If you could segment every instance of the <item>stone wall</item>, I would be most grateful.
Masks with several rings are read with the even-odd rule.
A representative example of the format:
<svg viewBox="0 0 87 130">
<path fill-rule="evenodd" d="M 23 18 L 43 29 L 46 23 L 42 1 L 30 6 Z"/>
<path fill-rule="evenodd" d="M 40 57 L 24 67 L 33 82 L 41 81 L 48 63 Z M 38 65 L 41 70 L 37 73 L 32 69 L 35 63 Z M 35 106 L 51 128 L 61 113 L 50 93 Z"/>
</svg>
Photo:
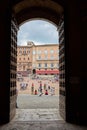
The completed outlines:
<svg viewBox="0 0 87 130">
<path fill-rule="evenodd" d="M 60 20 L 58 29 L 59 33 L 59 96 L 60 94 L 59 99 L 59 108 L 60 114 L 64 120 L 65 118 L 65 52 L 64 48 L 65 50 L 64 41 L 64 17 L 62 16 Z"/>
<path fill-rule="evenodd" d="M 14 16 L 12 16 L 11 25 L 11 47 L 10 51 L 11 49 L 10 54 L 10 120 L 14 117 L 16 110 L 16 72 L 17 58 L 17 32 L 18 30 L 17 23 Z"/>
</svg>

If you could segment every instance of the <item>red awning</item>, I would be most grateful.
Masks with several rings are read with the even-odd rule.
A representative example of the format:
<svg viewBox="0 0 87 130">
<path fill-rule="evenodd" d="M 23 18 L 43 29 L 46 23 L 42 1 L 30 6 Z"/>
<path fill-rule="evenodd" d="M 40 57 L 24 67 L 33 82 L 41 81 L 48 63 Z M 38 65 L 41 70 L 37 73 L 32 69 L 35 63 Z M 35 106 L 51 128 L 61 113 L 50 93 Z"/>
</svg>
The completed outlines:
<svg viewBox="0 0 87 130">
<path fill-rule="evenodd" d="M 59 74 L 59 70 L 36 70 L 36 73 L 39 74 Z"/>
</svg>

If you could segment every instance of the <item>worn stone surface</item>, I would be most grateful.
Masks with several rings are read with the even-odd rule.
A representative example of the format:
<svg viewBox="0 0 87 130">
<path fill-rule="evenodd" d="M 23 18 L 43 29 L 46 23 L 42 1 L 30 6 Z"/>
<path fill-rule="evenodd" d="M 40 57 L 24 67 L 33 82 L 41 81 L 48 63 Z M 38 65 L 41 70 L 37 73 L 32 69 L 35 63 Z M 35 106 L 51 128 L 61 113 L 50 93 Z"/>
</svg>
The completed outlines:
<svg viewBox="0 0 87 130">
<path fill-rule="evenodd" d="M 10 122 L 10 123 L 1 127 L 0 130 L 87 130 L 87 127 L 80 126 L 66 123 L 61 121 L 34 121 L 36 122 L 32 121 L 28 122 L 30 121 L 26 122 L 28 121 L 17 121 L 19 122 L 13 121 L 15 122 Z"/>
<path fill-rule="evenodd" d="M 16 111 L 16 115 L 12 121 L 50 121 L 63 120 L 60 116 L 58 110 L 59 109 L 17 109 Z"/>
<path fill-rule="evenodd" d="M 57 97 L 56 96 L 51 97 L 51 101 L 48 95 L 47 97 L 49 98 L 47 98 L 48 104 L 48 108 L 45 108 L 45 104 L 47 107 L 47 103 L 46 105 L 44 99 L 46 99 L 46 96 L 39 97 L 37 96 L 31 96 L 29 100 L 28 101 L 28 102 L 32 101 L 32 103 L 30 103 L 30 104 L 33 109 L 28 109 L 26 105 L 26 102 L 24 102 L 23 97 L 25 100 L 25 97 L 28 98 L 27 95 L 26 96 L 22 96 L 22 100 L 20 100 L 19 108 L 17 109 L 16 110 L 16 114 L 15 116 L 10 123 L 6 124 L 7 125 L 0 126 L 0 130 L 87 130 L 87 127 L 80 126 L 72 124 L 67 123 L 63 120 L 59 114 L 58 105 L 57 107 L 58 103 L 53 107 L 55 108 L 51 108 L 51 106 L 53 106 L 52 102 L 56 101 L 55 102 L 54 104 L 56 104 L 57 100 Z M 34 100 L 34 103 L 38 101 L 38 104 L 41 103 L 41 108 L 36 107 L 38 106 L 37 103 L 33 107 L 33 101 L 31 100 Z M 21 103 L 23 108 L 23 106 L 27 109 L 21 109 L 21 105 L 20 105 Z M 50 108 L 49 109 L 49 105 L 50 103 Z M 41 100 L 37 100 L 37 98 L 39 99 Z M 40 102 L 43 101 L 42 103 Z"/>
</svg>

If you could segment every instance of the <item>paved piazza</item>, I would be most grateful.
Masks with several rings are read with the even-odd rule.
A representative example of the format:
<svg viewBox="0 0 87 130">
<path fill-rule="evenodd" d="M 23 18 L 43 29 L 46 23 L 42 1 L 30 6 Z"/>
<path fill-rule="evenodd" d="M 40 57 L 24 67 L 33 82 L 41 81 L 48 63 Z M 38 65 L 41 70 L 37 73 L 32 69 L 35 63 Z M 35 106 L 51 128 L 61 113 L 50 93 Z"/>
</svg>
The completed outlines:
<svg viewBox="0 0 87 130">
<path fill-rule="evenodd" d="M 23 83 L 21 82 L 17 82 L 18 91 L 19 91 L 18 97 L 17 99 L 18 109 L 16 109 L 16 114 L 15 116 L 10 123 L 6 124 L 7 125 L 0 126 L 0 130 L 87 130 L 87 127 L 68 123 L 66 122 L 60 117 L 59 112 L 59 108 L 58 104 L 59 100 L 58 87 L 58 82 L 53 82 L 52 84 L 52 81 L 44 80 L 43 79 L 42 84 L 47 83 L 51 86 L 55 88 L 55 92 L 53 96 L 51 96 L 50 91 L 49 89 L 48 91 L 48 95 L 44 95 L 44 88 L 43 91 L 43 95 L 41 96 L 39 96 L 39 91 L 37 95 L 32 94 L 31 91 L 31 86 L 33 82 L 34 84 L 34 89 L 37 89 L 38 91 L 39 85 L 39 81 L 41 80 L 34 80 L 27 78 L 25 78 L 23 82 L 26 82 L 28 85 L 26 89 L 25 90 L 21 90 L 20 87 L 20 83 Z"/>
<path fill-rule="evenodd" d="M 35 94 L 35 90 L 37 90 L 37 94 L 39 94 L 39 91 L 38 90 L 40 86 L 40 81 L 42 84 L 42 90 L 43 94 L 45 94 L 44 85 L 45 84 L 46 84 L 46 88 L 48 91 L 48 95 L 52 94 L 51 93 L 50 89 L 48 89 L 48 87 L 49 85 L 51 89 L 52 87 L 54 91 L 54 95 L 58 95 L 59 93 L 59 85 L 58 81 L 55 81 L 52 77 L 50 80 L 46 78 L 42 79 L 32 79 L 28 77 L 23 77 L 23 81 L 17 81 L 17 89 L 18 87 L 19 94 L 27 94 L 32 95 L 31 86 L 32 88 L 32 82 L 34 85 L 34 90 L 33 94 Z M 21 85 L 24 83 L 28 85 L 26 88 L 27 89 L 21 89 Z"/>
<path fill-rule="evenodd" d="M 58 109 L 59 108 L 58 104 L 59 100 L 59 97 L 56 95 L 57 96 L 53 95 L 54 96 L 46 95 L 39 96 L 37 95 L 33 95 L 23 94 L 19 94 L 18 96 L 17 103 L 19 108 L 22 109 L 45 109 L 54 108 Z"/>
</svg>

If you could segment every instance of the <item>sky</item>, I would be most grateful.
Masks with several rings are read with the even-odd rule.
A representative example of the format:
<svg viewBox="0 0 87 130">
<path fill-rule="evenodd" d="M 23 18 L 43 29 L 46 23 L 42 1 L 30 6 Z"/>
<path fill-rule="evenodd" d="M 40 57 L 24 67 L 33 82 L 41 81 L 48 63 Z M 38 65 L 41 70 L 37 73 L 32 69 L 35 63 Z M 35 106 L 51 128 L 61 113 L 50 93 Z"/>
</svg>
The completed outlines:
<svg viewBox="0 0 87 130">
<path fill-rule="evenodd" d="M 23 24 L 19 27 L 18 36 L 18 40 L 17 44 L 20 45 L 27 45 L 27 42 L 30 41 L 34 42 L 35 45 L 46 44 L 54 44 L 58 43 L 58 34 L 57 27 L 53 24 L 49 22 L 41 20 L 31 20 L 33 21 L 29 21 Z"/>
</svg>

